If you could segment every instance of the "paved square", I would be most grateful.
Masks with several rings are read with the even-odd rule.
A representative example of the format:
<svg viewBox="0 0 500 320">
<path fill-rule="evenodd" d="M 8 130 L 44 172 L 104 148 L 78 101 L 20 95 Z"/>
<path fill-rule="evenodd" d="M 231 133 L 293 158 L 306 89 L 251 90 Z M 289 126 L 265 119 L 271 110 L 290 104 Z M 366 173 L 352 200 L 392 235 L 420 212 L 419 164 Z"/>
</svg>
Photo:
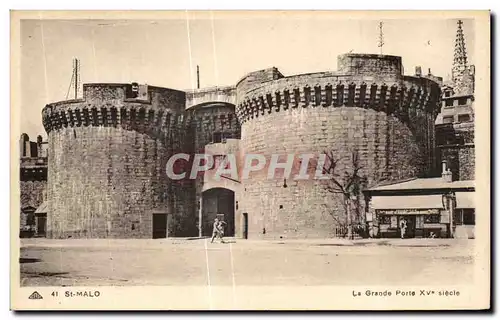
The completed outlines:
<svg viewBox="0 0 500 320">
<path fill-rule="evenodd" d="M 20 261 L 21 269 L 21 282 L 23 286 L 88 286 L 111 285 L 119 286 L 140 285 L 160 285 L 165 286 L 188 285 L 235 286 L 262 285 L 384 285 L 455 285 L 473 282 L 473 240 L 461 241 L 446 239 L 381 240 L 349 241 L 342 240 L 260 241 L 232 239 L 227 244 L 213 243 L 204 239 L 189 240 L 181 239 L 142 240 L 66 240 L 29 239 L 22 241 Z"/>
</svg>

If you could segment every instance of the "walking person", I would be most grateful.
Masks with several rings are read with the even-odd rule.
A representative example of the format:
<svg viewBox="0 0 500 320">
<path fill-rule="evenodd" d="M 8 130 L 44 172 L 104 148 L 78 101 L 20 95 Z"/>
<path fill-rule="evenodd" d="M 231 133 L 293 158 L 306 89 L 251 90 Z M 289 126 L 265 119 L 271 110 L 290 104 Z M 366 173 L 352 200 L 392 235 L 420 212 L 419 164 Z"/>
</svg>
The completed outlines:
<svg viewBox="0 0 500 320">
<path fill-rule="evenodd" d="M 214 240 L 218 235 L 219 233 L 219 219 L 216 217 L 213 224 L 213 230 L 211 242 L 212 244 Z"/>
<path fill-rule="evenodd" d="M 404 239 L 405 233 L 406 233 L 407 225 L 406 219 L 402 219 L 400 223 L 400 229 L 401 235 L 401 239 Z"/>
<path fill-rule="evenodd" d="M 224 232 L 225 226 L 227 223 L 223 220 L 220 219 L 218 222 L 218 237 L 221 241 L 221 243 L 225 243 L 223 239 Z"/>
</svg>

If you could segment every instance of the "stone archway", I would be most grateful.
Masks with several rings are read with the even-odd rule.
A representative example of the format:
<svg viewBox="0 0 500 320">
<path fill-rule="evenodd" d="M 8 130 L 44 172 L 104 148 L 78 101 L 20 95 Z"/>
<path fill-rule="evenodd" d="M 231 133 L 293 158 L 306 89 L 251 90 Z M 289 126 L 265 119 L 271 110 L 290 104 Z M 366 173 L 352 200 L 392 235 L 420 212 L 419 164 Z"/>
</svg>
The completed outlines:
<svg viewBox="0 0 500 320">
<path fill-rule="evenodd" d="M 232 190 L 224 188 L 214 188 L 206 190 L 202 194 L 202 236 L 212 236 L 213 222 L 217 215 L 218 214 L 224 214 L 224 221 L 227 223 L 224 236 L 234 236 L 235 232 L 235 194 Z"/>
</svg>

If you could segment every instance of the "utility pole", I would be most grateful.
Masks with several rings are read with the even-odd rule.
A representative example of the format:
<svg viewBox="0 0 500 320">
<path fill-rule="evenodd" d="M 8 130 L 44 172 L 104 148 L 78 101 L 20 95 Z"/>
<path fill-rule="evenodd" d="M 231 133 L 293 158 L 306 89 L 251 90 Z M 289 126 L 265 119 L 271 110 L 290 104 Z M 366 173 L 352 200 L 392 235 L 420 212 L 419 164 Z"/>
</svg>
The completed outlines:
<svg viewBox="0 0 500 320">
<path fill-rule="evenodd" d="M 79 62 L 78 58 L 74 58 L 73 61 L 73 75 L 72 80 L 73 78 L 74 94 L 74 99 L 76 99 L 78 98 L 78 94 L 80 83 L 80 60 Z"/>
<path fill-rule="evenodd" d="M 80 62 L 77 57 L 73 59 L 72 68 L 72 76 L 68 88 L 66 96 L 66 101 L 70 95 L 71 90 L 72 86 L 74 90 L 74 99 L 77 99 L 80 85 Z"/>
<path fill-rule="evenodd" d="M 383 45 L 385 44 L 384 41 L 383 26 L 383 22 L 380 22 L 379 25 L 379 37 L 378 46 L 380 49 L 380 53 L 382 56 L 383 52 Z"/>
<path fill-rule="evenodd" d="M 197 89 L 200 89 L 200 76 L 199 69 L 199 65 L 197 65 Z"/>
</svg>

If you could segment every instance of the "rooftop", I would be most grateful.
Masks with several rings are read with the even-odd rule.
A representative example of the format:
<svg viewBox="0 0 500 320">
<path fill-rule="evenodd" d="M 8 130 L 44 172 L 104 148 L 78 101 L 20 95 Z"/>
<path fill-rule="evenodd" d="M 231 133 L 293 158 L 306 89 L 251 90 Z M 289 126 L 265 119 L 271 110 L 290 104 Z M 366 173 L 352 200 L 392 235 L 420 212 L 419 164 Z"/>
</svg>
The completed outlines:
<svg viewBox="0 0 500 320">
<path fill-rule="evenodd" d="M 435 178 L 421 178 L 413 179 L 408 181 L 391 184 L 387 185 L 378 186 L 367 189 L 367 191 L 379 191 L 414 190 L 437 189 L 447 189 L 454 188 L 452 189 L 469 188 L 475 188 L 475 180 L 467 180 L 448 182 L 440 177 Z"/>
</svg>

